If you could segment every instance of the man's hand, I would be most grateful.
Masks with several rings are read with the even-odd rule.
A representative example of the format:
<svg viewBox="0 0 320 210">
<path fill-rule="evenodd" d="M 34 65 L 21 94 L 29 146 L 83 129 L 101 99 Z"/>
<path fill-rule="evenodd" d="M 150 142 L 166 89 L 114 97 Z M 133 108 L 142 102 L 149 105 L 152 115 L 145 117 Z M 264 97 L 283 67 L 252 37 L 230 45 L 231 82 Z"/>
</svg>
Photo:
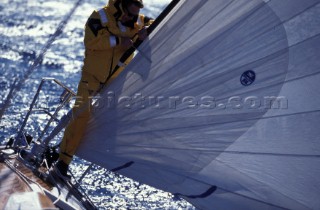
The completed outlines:
<svg viewBox="0 0 320 210">
<path fill-rule="evenodd" d="M 143 41 L 144 40 L 148 37 L 148 33 L 146 27 L 143 27 L 143 28 L 139 30 L 138 35 L 139 40 Z"/>
<path fill-rule="evenodd" d="M 121 41 L 119 42 L 121 42 L 121 46 L 124 47 L 128 48 L 132 46 L 133 44 L 133 42 L 130 38 L 126 37 L 121 37 Z"/>
</svg>

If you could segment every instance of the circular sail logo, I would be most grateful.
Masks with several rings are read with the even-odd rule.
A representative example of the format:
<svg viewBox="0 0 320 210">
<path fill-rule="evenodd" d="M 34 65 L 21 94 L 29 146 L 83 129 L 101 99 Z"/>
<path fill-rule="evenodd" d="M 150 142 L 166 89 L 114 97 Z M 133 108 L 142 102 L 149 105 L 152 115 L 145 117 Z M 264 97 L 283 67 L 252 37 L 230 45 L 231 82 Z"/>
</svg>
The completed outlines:
<svg viewBox="0 0 320 210">
<path fill-rule="evenodd" d="M 254 71 L 250 70 L 249 70 L 245 72 L 244 72 L 241 77 L 240 80 L 241 84 L 244 86 L 249 86 L 254 83 L 254 82 L 256 78 L 256 73 Z"/>
</svg>

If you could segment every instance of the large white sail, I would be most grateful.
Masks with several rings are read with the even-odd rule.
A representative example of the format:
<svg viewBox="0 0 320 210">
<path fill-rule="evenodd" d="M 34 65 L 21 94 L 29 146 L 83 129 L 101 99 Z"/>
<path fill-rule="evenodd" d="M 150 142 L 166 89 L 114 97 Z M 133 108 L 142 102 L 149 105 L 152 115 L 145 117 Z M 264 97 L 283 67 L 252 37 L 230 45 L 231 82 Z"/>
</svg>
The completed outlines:
<svg viewBox="0 0 320 210">
<path fill-rule="evenodd" d="M 181 1 L 152 35 L 140 48 L 139 52 L 133 61 L 126 69 L 102 94 L 77 153 L 81 157 L 109 169 L 116 169 L 120 173 L 139 181 L 183 197 L 199 209 L 320 209 L 320 202 L 318 198 L 320 191 L 320 91 L 320 0 L 208 0 L 188 1 Z"/>
</svg>

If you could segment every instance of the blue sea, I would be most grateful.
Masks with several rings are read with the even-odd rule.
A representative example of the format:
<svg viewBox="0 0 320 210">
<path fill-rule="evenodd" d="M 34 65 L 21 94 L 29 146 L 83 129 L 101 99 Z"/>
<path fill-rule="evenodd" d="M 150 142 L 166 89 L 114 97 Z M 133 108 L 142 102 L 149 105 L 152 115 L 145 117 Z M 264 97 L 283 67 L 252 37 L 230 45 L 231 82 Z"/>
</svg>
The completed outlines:
<svg viewBox="0 0 320 210">
<path fill-rule="evenodd" d="M 0 109 L 4 108 L 4 103 L 14 84 L 18 85 L 18 90 L 14 95 L 0 122 L 0 142 L 4 143 L 12 136 L 16 135 L 21 125 L 41 81 L 44 77 L 55 78 L 75 92 L 80 76 L 84 51 L 83 43 L 84 27 L 86 20 L 93 10 L 101 8 L 108 0 L 83 0 L 70 18 L 66 18 L 78 0 L 1 0 L 0 7 Z M 82 186 L 99 209 L 196 209 L 182 199 L 177 199 L 169 193 L 161 191 L 116 174 L 111 173 L 104 169 L 97 166 L 82 180 Z M 62 89 L 58 86 L 51 82 L 46 82 L 28 122 L 25 131 L 36 138 L 40 135 L 50 117 L 44 111 L 52 112 L 58 104 L 57 99 L 61 96 Z M 155 18 L 171 0 L 150 0 L 145 2 L 145 7 L 142 12 L 146 15 Z M 71 166 L 71 171 L 78 179 L 90 164 L 76 157 Z M 59 113 L 59 118 L 72 107 L 72 102 Z M 63 136 L 61 132 L 54 141 L 58 141 Z M 61 33 L 56 33 L 59 26 L 63 26 Z M 43 54 L 42 59 L 36 59 Z M 66 24 L 62 23 L 65 18 Z M 53 123 L 52 127 L 57 123 Z"/>
</svg>

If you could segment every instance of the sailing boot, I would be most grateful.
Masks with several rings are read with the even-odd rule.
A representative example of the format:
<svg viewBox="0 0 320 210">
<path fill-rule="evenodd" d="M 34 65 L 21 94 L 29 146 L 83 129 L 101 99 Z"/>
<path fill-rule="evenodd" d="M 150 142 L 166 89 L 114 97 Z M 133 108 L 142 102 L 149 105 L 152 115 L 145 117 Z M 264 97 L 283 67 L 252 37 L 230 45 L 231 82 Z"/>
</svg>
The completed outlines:
<svg viewBox="0 0 320 210">
<path fill-rule="evenodd" d="M 58 177 L 64 180 L 69 181 L 71 178 L 71 176 L 67 174 L 68 169 L 68 165 L 62 161 L 60 160 L 59 160 L 52 169 L 51 172 L 55 173 Z"/>
</svg>

